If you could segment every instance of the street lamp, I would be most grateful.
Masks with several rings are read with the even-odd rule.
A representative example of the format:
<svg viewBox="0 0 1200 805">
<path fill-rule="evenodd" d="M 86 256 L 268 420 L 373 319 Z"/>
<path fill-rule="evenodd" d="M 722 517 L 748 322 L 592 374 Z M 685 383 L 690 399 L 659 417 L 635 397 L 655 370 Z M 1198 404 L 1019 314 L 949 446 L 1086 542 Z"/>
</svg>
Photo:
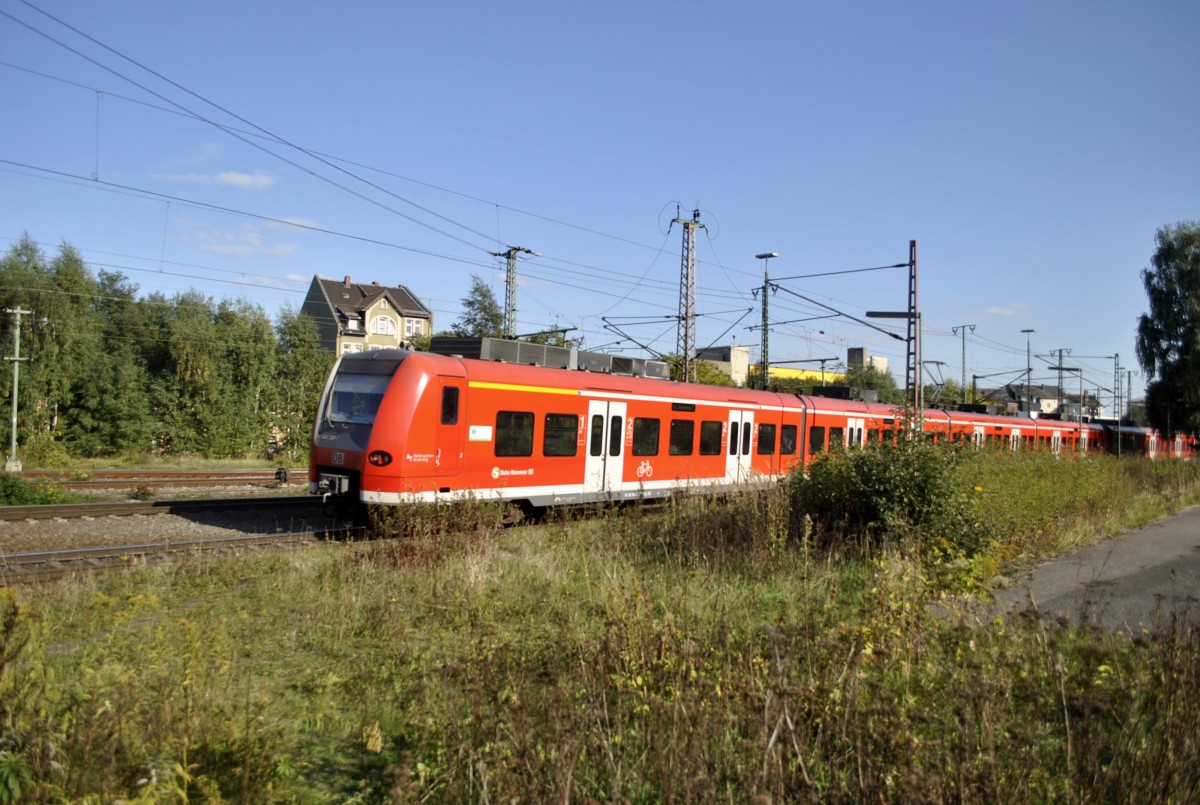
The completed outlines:
<svg viewBox="0 0 1200 805">
<path fill-rule="evenodd" d="M 768 388 L 768 372 L 769 368 L 768 347 L 769 332 L 768 317 L 768 304 L 769 278 L 768 271 L 770 259 L 779 257 L 778 252 L 766 252 L 757 254 L 756 259 L 764 260 L 764 279 L 762 305 L 761 369 L 761 388 L 765 390 Z"/>
<path fill-rule="evenodd" d="M 1031 361 L 1030 334 L 1036 330 L 1027 328 L 1020 331 L 1027 335 L 1027 365 L 1025 389 L 1026 403 L 1025 409 L 1027 417 L 1032 418 L 1031 403 Z"/>
</svg>

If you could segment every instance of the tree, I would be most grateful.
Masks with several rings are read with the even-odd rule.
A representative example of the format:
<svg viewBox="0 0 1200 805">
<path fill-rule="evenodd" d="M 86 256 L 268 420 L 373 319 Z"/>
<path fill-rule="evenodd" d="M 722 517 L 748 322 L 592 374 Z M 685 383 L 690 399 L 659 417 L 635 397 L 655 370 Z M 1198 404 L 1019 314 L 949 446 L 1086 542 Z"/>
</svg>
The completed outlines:
<svg viewBox="0 0 1200 805">
<path fill-rule="evenodd" d="M 1140 272 L 1149 301 L 1149 312 L 1139 317 L 1136 347 L 1139 363 L 1151 379 L 1146 395 L 1146 415 L 1150 424 L 1166 435 L 1200 432 L 1200 354 L 1200 220 L 1161 227 L 1156 234 L 1157 248 L 1152 258 L 1152 267 Z"/>
<path fill-rule="evenodd" d="M 335 357 L 321 346 L 317 323 L 309 316 L 285 307 L 280 313 L 276 327 L 278 340 L 273 427 L 280 438 L 280 447 L 286 456 L 293 459 L 306 454 L 308 438 L 313 426 L 321 393 Z"/>
<path fill-rule="evenodd" d="M 471 289 L 468 295 L 462 299 L 463 313 L 451 328 L 452 333 L 459 337 L 502 337 L 504 333 L 504 315 L 492 291 L 478 275 L 472 275 Z"/>
<path fill-rule="evenodd" d="M 890 373 L 886 373 L 881 371 L 873 365 L 866 365 L 861 368 L 851 368 L 846 373 L 846 385 L 861 392 L 865 390 L 872 390 L 877 392 L 878 402 L 900 405 L 905 404 L 905 397 L 903 391 L 898 389 Z"/>
<path fill-rule="evenodd" d="M 98 289 L 88 314 L 103 346 L 92 356 L 88 369 L 72 379 L 73 406 L 63 413 L 64 439 L 73 455 L 90 456 L 107 456 L 144 453 L 151 449 L 154 426 L 151 410 L 148 372 L 140 340 L 144 332 L 141 311 L 136 299 L 137 287 L 121 274 L 101 270 L 99 274 Z"/>
<path fill-rule="evenodd" d="M 714 363 L 704 360 L 694 360 L 693 365 L 695 382 L 699 384 L 731 387 L 735 385 L 731 377 L 717 367 Z M 683 380 L 683 362 L 678 355 L 665 356 L 664 360 L 668 363 L 671 380 Z"/>
</svg>

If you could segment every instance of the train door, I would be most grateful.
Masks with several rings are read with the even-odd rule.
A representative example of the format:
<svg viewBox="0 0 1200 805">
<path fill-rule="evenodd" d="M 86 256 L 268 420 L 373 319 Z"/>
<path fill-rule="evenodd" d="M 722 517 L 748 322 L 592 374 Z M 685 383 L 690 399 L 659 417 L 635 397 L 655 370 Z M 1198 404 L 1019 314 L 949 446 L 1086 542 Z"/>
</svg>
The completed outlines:
<svg viewBox="0 0 1200 805">
<path fill-rule="evenodd" d="M 439 396 L 434 398 L 439 400 L 439 412 L 435 432 L 435 449 L 434 458 L 435 474 L 445 476 L 456 475 L 462 472 L 464 458 L 463 451 L 463 430 L 465 421 L 466 383 L 465 378 L 440 376 L 436 379 L 441 387 Z"/>
<path fill-rule="evenodd" d="M 1059 455 L 1061 453 L 1062 441 L 1062 436 L 1061 431 L 1056 430 L 1052 432 L 1051 441 L 1051 445 L 1052 451 L 1055 455 Z"/>
<path fill-rule="evenodd" d="M 861 448 L 863 445 L 863 438 L 865 427 L 865 420 L 861 418 L 849 418 L 847 422 L 846 443 L 846 448 L 855 447 Z"/>
<path fill-rule="evenodd" d="M 981 450 L 983 447 L 985 439 L 985 428 L 982 426 L 973 426 L 972 440 L 975 450 Z"/>
<path fill-rule="evenodd" d="M 1022 439 L 1021 433 L 1022 433 L 1020 428 L 1014 428 L 1010 434 L 1009 439 L 1009 448 L 1010 452 L 1017 452 L 1021 445 Z"/>
<path fill-rule="evenodd" d="M 584 493 L 612 493 L 620 489 L 623 468 L 626 413 L 627 403 L 591 400 L 588 407 L 587 446 L 584 487 Z"/>
<path fill-rule="evenodd" d="M 754 415 L 752 411 L 730 410 L 728 419 L 727 444 L 726 480 L 736 483 L 750 479 L 752 439 L 754 427 Z"/>
</svg>

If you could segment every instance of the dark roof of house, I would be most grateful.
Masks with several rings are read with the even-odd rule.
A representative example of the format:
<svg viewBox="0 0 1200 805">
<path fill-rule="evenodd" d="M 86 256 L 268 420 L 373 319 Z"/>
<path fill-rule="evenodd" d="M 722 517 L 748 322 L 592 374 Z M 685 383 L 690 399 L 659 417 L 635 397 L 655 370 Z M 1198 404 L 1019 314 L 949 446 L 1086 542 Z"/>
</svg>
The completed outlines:
<svg viewBox="0 0 1200 805">
<path fill-rule="evenodd" d="M 332 307 L 345 313 L 357 315 L 377 301 L 381 296 L 385 296 L 395 309 L 408 316 L 430 318 L 431 312 L 405 286 L 383 286 L 376 283 L 365 284 L 352 282 L 348 276 L 342 281 L 318 277 L 316 280 L 326 299 Z"/>
</svg>

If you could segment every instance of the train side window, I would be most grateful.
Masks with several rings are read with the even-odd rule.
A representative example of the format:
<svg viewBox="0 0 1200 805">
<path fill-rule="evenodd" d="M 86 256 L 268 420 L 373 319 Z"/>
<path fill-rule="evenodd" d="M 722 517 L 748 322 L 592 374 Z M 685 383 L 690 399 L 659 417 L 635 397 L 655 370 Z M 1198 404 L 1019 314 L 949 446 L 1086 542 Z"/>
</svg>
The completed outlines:
<svg viewBox="0 0 1200 805">
<path fill-rule="evenodd" d="M 751 425 L 748 423 L 743 423 L 742 432 L 742 440 L 741 455 L 750 455 L 751 439 Z"/>
<path fill-rule="evenodd" d="M 692 455 L 694 447 L 694 439 L 695 423 L 691 420 L 672 419 L 670 424 L 669 445 L 669 455 Z"/>
<path fill-rule="evenodd" d="M 659 446 L 660 420 L 656 418 L 633 418 L 633 433 L 632 456 L 654 456 L 658 455 Z"/>
<path fill-rule="evenodd" d="M 825 428 L 822 426 L 811 426 L 809 434 L 809 455 L 823 452 L 825 443 Z"/>
<path fill-rule="evenodd" d="M 613 416 L 610 421 L 609 436 L 609 455 L 614 457 L 621 455 L 623 440 L 623 417 L 619 416 Z"/>
<path fill-rule="evenodd" d="M 578 447 L 577 442 L 579 419 L 578 415 L 570 414 L 546 414 L 543 435 L 543 456 L 563 457 L 576 456 Z"/>
<path fill-rule="evenodd" d="M 795 455 L 797 448 L 797 438 L 798 430 L 796 425 L 782 425 L 780 432 L 780 455 Z"/>
<path fill-rule="evenodd" d="M 591 420 L 589 446 L 589 452 L 591 456 L 601 456 L 603 448 L 604 416 L 597 414 L 592 416 Z"/>
<path fill-rule="evenodd" d="M 700 455 L 720 455 L 721 451 L 722 433 L 722 423 L 718 421 L 701 421 L 700 443 L 700 447 L 699 451 Z"/>
<path fill-rule="evenodd" d="M 454 425 L 458 423 L 459 401 L 460 388 L 456 386 L 447 386 L 443 388 L 441 404 L 441 415 L 440 422 L 444 425 Z"/>
<path fill-rule="evenodd" d="M 761 455 L 773 455 L 775 451 L 776 433 L 776 426 L 773 424 L 760 424 L 758 431 L 757 453 Z"/>
<path fill-rule="evenodd" d="M 499 457 L 527 457 L 533 454 L 533 444 L 534 416 L 532 412 L 498 411 L 496 421 L 495 455 Z"/>
<path fill-rule="evenodd" d="M 880 429 L 867 429 L 867 445 L 877 445 L 880 441 Z"/>
<path fill-rule="evenodd" d="M 739 439 L 739 431 L 740 423 L 736 422 L 730 422 L 729 446 L 728 453 L 730 455 L 737 455 L 737 450 Z"/>
<path fill-rule="evenodd" d="M 844 434 L 844 428 L 838 427 L 831 427 L 829 430 L 829 446 L 830 450 L 837 450 L 843 448 L 845 443 Z"/>
</svg>

